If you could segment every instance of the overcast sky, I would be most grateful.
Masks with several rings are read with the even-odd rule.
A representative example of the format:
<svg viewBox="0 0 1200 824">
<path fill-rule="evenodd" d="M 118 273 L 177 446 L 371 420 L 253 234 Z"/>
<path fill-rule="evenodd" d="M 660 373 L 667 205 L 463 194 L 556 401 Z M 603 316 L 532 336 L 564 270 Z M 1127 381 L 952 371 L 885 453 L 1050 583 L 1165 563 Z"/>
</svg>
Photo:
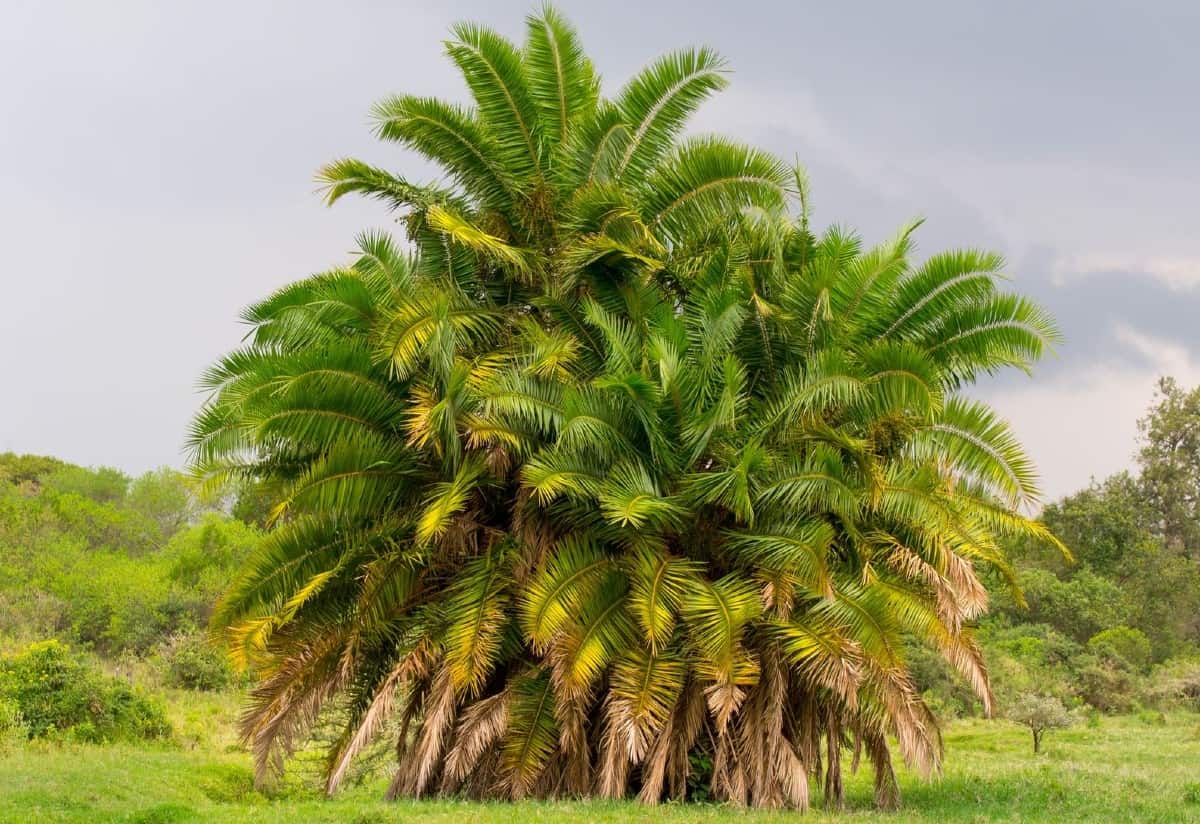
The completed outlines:
<svg viewBox="0 0 1200 824">
<path fill-rule="evenodd" d="M 817 223 L 853 224 L 869 240 L 883 240 L 911 216 L 928 218 L 917 239 L 922 254 L 959 244 L 1004 252 L 1016 287 L 1039 298 L 1056 313 L 1069 340 L 1033 377 L 1009 376 L 973 389 L 1011 420 L 1042 468 L 1047 493 L 1059 496 L 1130 464 L 1139 418 L 1161 373 L 1200 384 L 1200 4 L 1189 2 L 865 2 L 563 2 L 612 93 L 642 64 L 669 48 L 708 43 L 733 64 L 732 86 L 698 116 L 696 130 L 727 132 L 802 161 L 812 173 Z M 478 19 L 518 38 L 531 3 L 506 2 L 86 2 L 0 0 L 0 450 L 51 453 L 79 463 L 115 465 L 133 473 L 161 464 L 181 465 L 184 429 L 201 399 L 194 387 L 202 368 L 241 339 L 238 309 L 288 281 L 344 261 L 358 229 L 391 224 L 379 205 L 347 200 L 327 210 L 314 194 L 313 170 L 334 156 L 355 155 L 422 178 L 428 172 L 397 148 L 372 141 L 365 116 L 371 103 L 387 93 L 410 92 L 464 98 L 464 88 L 440 50 L 453 20 Z"/>
</svg>

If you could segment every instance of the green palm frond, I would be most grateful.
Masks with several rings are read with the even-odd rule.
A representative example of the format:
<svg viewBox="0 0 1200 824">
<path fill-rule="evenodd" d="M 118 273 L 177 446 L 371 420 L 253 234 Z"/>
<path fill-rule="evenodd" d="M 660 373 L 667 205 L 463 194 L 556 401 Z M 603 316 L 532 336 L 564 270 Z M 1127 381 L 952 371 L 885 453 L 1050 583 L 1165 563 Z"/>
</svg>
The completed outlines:
<svg viewBox="0 0 1200 824">
<path fill-rule="evenodd" d="M 507 554 L 502 549 L 483 555 L 464 566 L 451 588 L 445 594 L 442 609 L 446 617 L 446 628 L 443 635 L 446 664 L 451 682 L 457 692 L 477 695 L 499 659 L 502 651 L 510 599 L 508 589 L 510 584 Z"/>
<path fill-rule="evenodd" d="M 957 470 L 965 476 L 976 479 L 1004 495 L 1011 505 L 1030 504 L 1039 498 L 1036 470 L 1006 423 L 984 404 L 954 397 L 934 422 L 920 429 L 913 437 L 910 447 L 917 459 L 929 459 L 936 455 L 953 463 Z"/>
<path fill-rule="evenodd" d="M 526 636 L 534 646 L 543 647 L 576 615 L 582 611 L 602 582 L 614 569 L 612 560 L 597 543 L 584 537 L 571 537 L 561 541 L 543 568 L 525 587 L 521 607 L 521 621 Z"/>
<path fill-rule="evenodd" d="M 488 132 L 470 111 L 433 98 L 422 98 L 411 96 L 395 96 L 383 100 L 374 107 L 372 114 L 379 138 L 401 143 L 443 167 L 467 193 L 494 208 L 502 209 L 510 207 L 514 199 L 516 186 L 498 160 Z"/>
<path fill-rule="evenodd" d="M 629 132 L 617 144 L 622 146 L 612 175 L 619 180 L 637 180 L 671 149 L 675 137 L 680 133 L 689 117 L 708 96 L 725 87 L 725 61 L 709 49 L 680 51 L 664 56 L 634 77 L 625 87 L 615 101 Z"/>
<path fill-rule="evenodd" d="M 517 676 L 510 688 L 509 721 L 502 749 L 502 762 L 508 778 L 509 793 L 513 799 L 519 799 L 530 793 L 535 782 L 550 759 L 558 739 L 558 724 L 554 713 L 555 701 L 553 685 L 547 672 Z"/>
<path fill-rule="evenodd" d="M 575 122 L 593 109 L 599 94 L 599 81 L 573 27 L 552 6 L 544 6 L 538 14 L 526 17 L 527 41 L 523 56 L 530 96 L 538 110 L 543 129 L 543 138 L 551 150 L 566 142 Z"/>
<path fill-rule="evenodd" d="M 652 653 L 665 647 L 673 636 L 676 625 L 676 618 L 701 571 L 699 565 L 685 558 L 674 557 L 652 549 L 644 548 L 632 554 L 627 560 L 627 571 L 630 589 L 628 601 L 629 607 L 644 635 L 644 639 Z"/>
<path fill-rule="evenodd" d="M 655 176 L 649 180 L 642 208 L 646 223 L 652 230 L 659 229 L 670 239 L 680 239 L 693 229 L 722 219 L 744 207 L 784 209 L 791 176 L 787 166 L 764 152 L 720 138 L 704 138 L 687 142 L 662 164 Z"/>
<path fill-rule="evenodd" d="M 496 152 L 517 180 L 524 182 L 540 175 L 544 161 L 541 140 L 541 123 L 530 89 L 520 51 L 508 41 L 487 27 L 469 23 L 460 23 L 453 27 L 454 39 L 446 43 L 447 54 L 458 67 L 471 91 L 484 123 L 495 141 Z"/>
<path fill-rule="evenodd" d="M 386 171 L 354 159 L 344 159 L 325 165 L 318 174 L 317 180 L 324 192 L 326 201 L 331 205 L 349 193 L 357 193 L 382 201 L 394 209 L 406 207 L 422 208 L 445 199 L 446 195 L 433 188 L 414 185 Z"/>
</svg>

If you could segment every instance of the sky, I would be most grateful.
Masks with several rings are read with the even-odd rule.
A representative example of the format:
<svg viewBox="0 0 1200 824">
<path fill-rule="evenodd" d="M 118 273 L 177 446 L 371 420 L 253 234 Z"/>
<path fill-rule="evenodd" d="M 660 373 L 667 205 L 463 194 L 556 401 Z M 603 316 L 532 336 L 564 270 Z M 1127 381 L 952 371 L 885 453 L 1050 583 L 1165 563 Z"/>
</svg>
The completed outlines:
<svg viewBox="0 0 1200 824">
<path fill-rule="evenodd" d="M 1003 252 L 1014 288 L 1040 299 L 1058 318 L 1067 341 L 1030 376 L 1004 375 L 971 389 L 1008 418 L 1041 468 L 1046 495 L 1057 497 L 1131 465 L 1138 428 L 1159 375 L 1172 374 L 1187 386 L 1200 383 L 1200 107 L 1200 5 L 1192 2 L 766 2 L 573 2 L 558 3 L 578 29 L 610 95 L 657 54 L 688 45 L 712 45 L 731 62 L 731 87 L 703 108 L 692 129 L 741 137 L 806 165 L 812 181 L 816 225 L 853 225 L 868 242 L 885 240 L 913 216 L 927 218 L 916 238 L 921 255 L 958 245 Z M 451 22 L 475 19 L 518 39 L 533 2 L 298 2 L 1 0 L 0 22 L 0 450 L 43 453 L 138 473 L 158 465 L 182 465 L 185 427 L 203 399 L 195 387 L 203 368 L 242 339 L 238 310 L 292 280 L 346 261 L 358 230 L 395 227 L 380 205 L 348 199 L 327 209 L 316 194 L 313 172 L 334 157 L 357 156 L 421 180 L 433 171 L 398 148 L 372 139 L 366 114 L 372 102 L 390 93 L 418 93 L 465 100 L 465 88 L 441 50 Z"/>
</svg>

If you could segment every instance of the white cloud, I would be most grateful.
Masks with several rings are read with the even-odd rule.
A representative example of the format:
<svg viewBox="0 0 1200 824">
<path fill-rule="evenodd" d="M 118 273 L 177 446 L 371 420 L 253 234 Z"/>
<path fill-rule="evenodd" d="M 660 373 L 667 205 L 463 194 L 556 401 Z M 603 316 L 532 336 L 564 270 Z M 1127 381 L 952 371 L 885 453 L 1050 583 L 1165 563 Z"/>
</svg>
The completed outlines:
<svg viewBox="0 0 1200 824">
<path fill-rule="evenodd" d="M 1194 181 L 1180 174 L 1164 175 L 1099 162 L 1085 156 L 1013 157 L 992 146 L 958 144 L 931 148 L 899 129 L 862 132 L 838 121 L 836 104 L 807 89 L 765 90 L 739 85 L 702 108 L 695 124 L 700 131 L 731 132 L 760 143 L 781 134 L 801 140 L 805 153 L 838 167 L 853 183 L 866 186 L 877 196 L 902 203 L 914 214 L 948 205 L 968 209 L 1002 241 L 1007 258 L 1017 261 L 1036 247 L 1060 250 L 1051 274 L 1059 283 L 1096 273 L 1118 271 L 1158 280 L 1174 290 L 1200 289 L 1200 238 L 1194 230 Z M 980 238 L 963 238 L 963 242 L 980 242 Z"/>
<path fill-rule="evenodd" d="M 1071 493 L 1090 481 L 1132 467 L 1137 444 L 1137 420 L 1146 414 L 1159 376 L 1172 374 L 1185 385 L 1200 384 L 1200 364 L 1183 345 L 1154 336 L 1122 323 L 1114 328 L 1114 338 L 1146 361 L 1149 366 L 1098 364 L 1081 371 L 1064 371 L 1058 380 L 1040 380 L 1022 387 L 982 392 L 982 396 L 1007 418 L 1042 472 L 1043 488 L 1047 501 Z"/>
<path fill-rule="evenodd" d="M 1175 291 L 1188 291 L 1200 288 L 1200 257 L 1169 257 L 1155 256 L 1142 258 L 1118 255 L 1086 254 L 1059 258 L 1054 264 L 1053 275 L 1059 284 L 1100 272 L 1124 272 L 1149 275 Z"/>
</svg>

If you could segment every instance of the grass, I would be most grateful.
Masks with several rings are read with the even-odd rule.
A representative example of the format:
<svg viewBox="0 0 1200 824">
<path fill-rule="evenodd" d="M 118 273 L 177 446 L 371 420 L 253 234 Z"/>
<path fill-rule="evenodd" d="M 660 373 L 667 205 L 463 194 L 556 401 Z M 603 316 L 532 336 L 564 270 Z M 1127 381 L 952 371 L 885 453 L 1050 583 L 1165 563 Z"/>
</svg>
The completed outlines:
<svg viewBox="0 0 1200 824">
<path fill-rule="evenodd" d="M 422 822 L 426 824 L 539 824 L 543 822 L 683 822 L 732 820 L 749 823 L 799 820 L 795 813 L 761 813 L 711 805 L 666 805 L 649 809 L 627 803 L 565 802 L 506 804 L 477 804 L 449 800 L 385 803 L 380 782 L 366 782 L 329 801 L 296 779 L 269 796 L 253 791 L 249 757 L 232 743 L 229 723 L 237 701 L 227 695 L 171 702 L 178 740 L 170 745 L 101 747 L 42 743 L 0 745 L 0 822 L 126 822 L 130 824 L 184 824 L 188 822 L 246 822 L 250 824 L 317 822 Z M 904 809 L 887 816 L 870 810 L 870 770 L 848 779 L 848 810 L 835 816 L 814 809 L 803 821 L 954 822 L 958 821 L 1073 822 L 1200 822 L 1200 726 L 1196 715 L 1175 714 L 1161 718 L 1117 717 L 1049 734 L 1042 755 L 1033 756 L 1028 732 L 1005 722 L 963 721 L 946 729 L 947 760 L 944 776 L 929 783 L 903 772 Z"/>
</svg>

